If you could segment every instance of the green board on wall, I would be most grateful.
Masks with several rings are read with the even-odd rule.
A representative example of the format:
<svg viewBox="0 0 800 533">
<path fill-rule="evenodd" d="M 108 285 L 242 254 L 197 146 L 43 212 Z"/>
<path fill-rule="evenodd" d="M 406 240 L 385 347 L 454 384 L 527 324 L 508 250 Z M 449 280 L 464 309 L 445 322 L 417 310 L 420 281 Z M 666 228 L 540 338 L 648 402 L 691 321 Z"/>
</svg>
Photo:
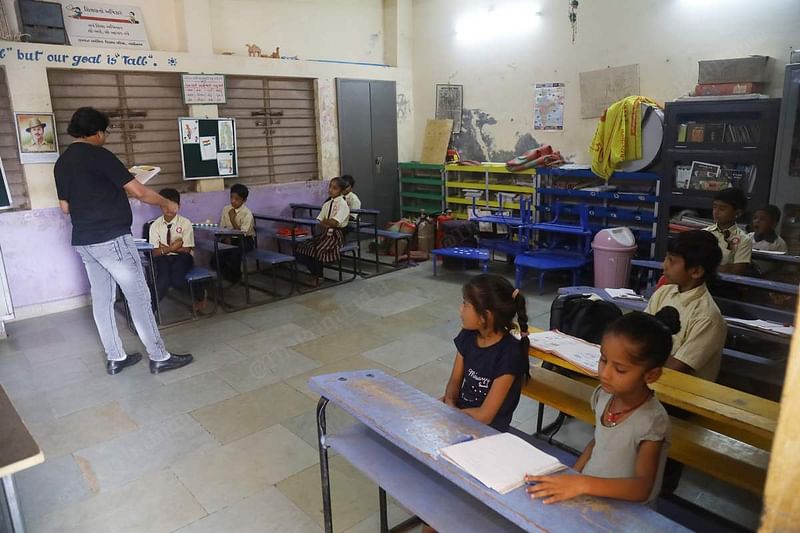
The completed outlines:
<svg viewBox="0 0 800 533">
<path fill-rule="evenodd" d="M 10 193 L 10 188 L 8 182 L 7 176 L 5 172 L 4 167 L 0 159 L 0 210 L 12 207 L 12 201 Z"/>
<path fill-rule="evenodd" d="M 235 118 L 200 118 L 184 117 L 178 119 L 181 148 L 183 175 L 185 180 L 236 177 L 238 173 L 236 130 Z"/>
</svg>

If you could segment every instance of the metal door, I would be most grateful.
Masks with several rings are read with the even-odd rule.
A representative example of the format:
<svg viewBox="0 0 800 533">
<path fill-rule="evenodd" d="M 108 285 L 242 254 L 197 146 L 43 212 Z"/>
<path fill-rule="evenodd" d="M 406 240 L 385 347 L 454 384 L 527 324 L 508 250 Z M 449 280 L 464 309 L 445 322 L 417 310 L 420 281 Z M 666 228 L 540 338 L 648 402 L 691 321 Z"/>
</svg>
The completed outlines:
<svg viewBox="0 0 800 533">
<path fill-rule="evenodd" d="M 370 98 L 372 146 L 373 180 L 375 184 L 375 194 L 374 201 L 375 208 L 381 210 L 380 222 L 384 223 L 395 218 L 399 215 L 399 193 L 397 183 L 397 120 L 395 82 L 391 81 L 370 81 Z"/>
<path fill-rule="evenodd" d="M 382 212 L 378 222 L 382 224 L 397 216 L 398 206 L 396 170 L 397 166 L 397 132 L 395 82 L 337 79 L 337 99 L 339 128 L 340 166 L 342 174 L 352 174 L 356 180 L 356 191 L 364 207 L 378 209 Z"/>
</svg>

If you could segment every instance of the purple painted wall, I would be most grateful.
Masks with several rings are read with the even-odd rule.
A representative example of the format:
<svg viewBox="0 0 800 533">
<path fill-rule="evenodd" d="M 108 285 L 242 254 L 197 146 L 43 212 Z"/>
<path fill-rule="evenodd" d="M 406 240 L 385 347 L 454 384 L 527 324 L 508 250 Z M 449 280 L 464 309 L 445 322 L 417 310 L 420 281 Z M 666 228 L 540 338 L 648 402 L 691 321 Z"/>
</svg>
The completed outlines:
<svg viewBox="0 0 800 533">
<path fill-rule="evenodd" d="M 71 225 L 68 217 L 63 215 L 58 208 L 0 213 L 0 243 L 8 277 L 12 300 L 15 307 L 21 307 L 66 299 L 83 295 L 90 291 L 82 263 L 70 245 Z M 290 215 L 289 202 L 306 202 L 320 205 L 326 196 L 327 182 L 312 181 L 251 187 L 247 204 L 254 213 Z M 181 213 L 194 222 L 212 221 L 217 223 L 222 209 L 229 201 L 229 191 L 183 194 L 181 201 Z M 134 221 L 132 231 L 135 237 L 140 237 L 143 223 L 160 215 L 160 209 L 131 200 Z M 268 239 L 262 239 L 259 246 L 267 246 L 271 244 Z M 259 224 L 259 230 L 267 226 Z"/>
</svg>

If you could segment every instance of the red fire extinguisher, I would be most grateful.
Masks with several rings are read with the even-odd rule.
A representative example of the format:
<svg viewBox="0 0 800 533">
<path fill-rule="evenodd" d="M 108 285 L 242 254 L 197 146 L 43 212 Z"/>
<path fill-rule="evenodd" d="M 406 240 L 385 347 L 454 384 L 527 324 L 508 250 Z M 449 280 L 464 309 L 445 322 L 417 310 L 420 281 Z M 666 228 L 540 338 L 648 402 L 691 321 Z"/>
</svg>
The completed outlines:
<svg viewBox="0 0 800 533">
<path fill-rule="evenodd" d="M 436 220 L 436 248 L 441 248 L 443 247 L 442 243 L 444 235 L 443 226 L 444 222 L 454 220 L 454 217 L 452 215 L 452 211 L 447 210 L 447 213 L 439 215 Z"/>
</svg>

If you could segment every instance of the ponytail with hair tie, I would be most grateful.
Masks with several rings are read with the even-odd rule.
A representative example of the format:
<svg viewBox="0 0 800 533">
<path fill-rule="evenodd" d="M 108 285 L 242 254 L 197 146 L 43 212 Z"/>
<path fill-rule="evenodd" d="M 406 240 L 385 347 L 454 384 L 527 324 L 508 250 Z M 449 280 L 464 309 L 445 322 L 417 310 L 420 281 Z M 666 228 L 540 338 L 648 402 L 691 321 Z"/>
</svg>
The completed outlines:
<svg viewBox="0 0 800 533">
<path fill-rule="evenodd" d="M 520 373 L 523 374 L 526 381 L 530 379 L 529 362 L 529 354 L 530 342 L 528 337 L 529 333 L 528 319 L 525 298 L 517 288 L 512 294 L 516 308 L 517 321 L 520 329 L 520 342 L 521 348 L 520 360 Z"/>
</svg>

